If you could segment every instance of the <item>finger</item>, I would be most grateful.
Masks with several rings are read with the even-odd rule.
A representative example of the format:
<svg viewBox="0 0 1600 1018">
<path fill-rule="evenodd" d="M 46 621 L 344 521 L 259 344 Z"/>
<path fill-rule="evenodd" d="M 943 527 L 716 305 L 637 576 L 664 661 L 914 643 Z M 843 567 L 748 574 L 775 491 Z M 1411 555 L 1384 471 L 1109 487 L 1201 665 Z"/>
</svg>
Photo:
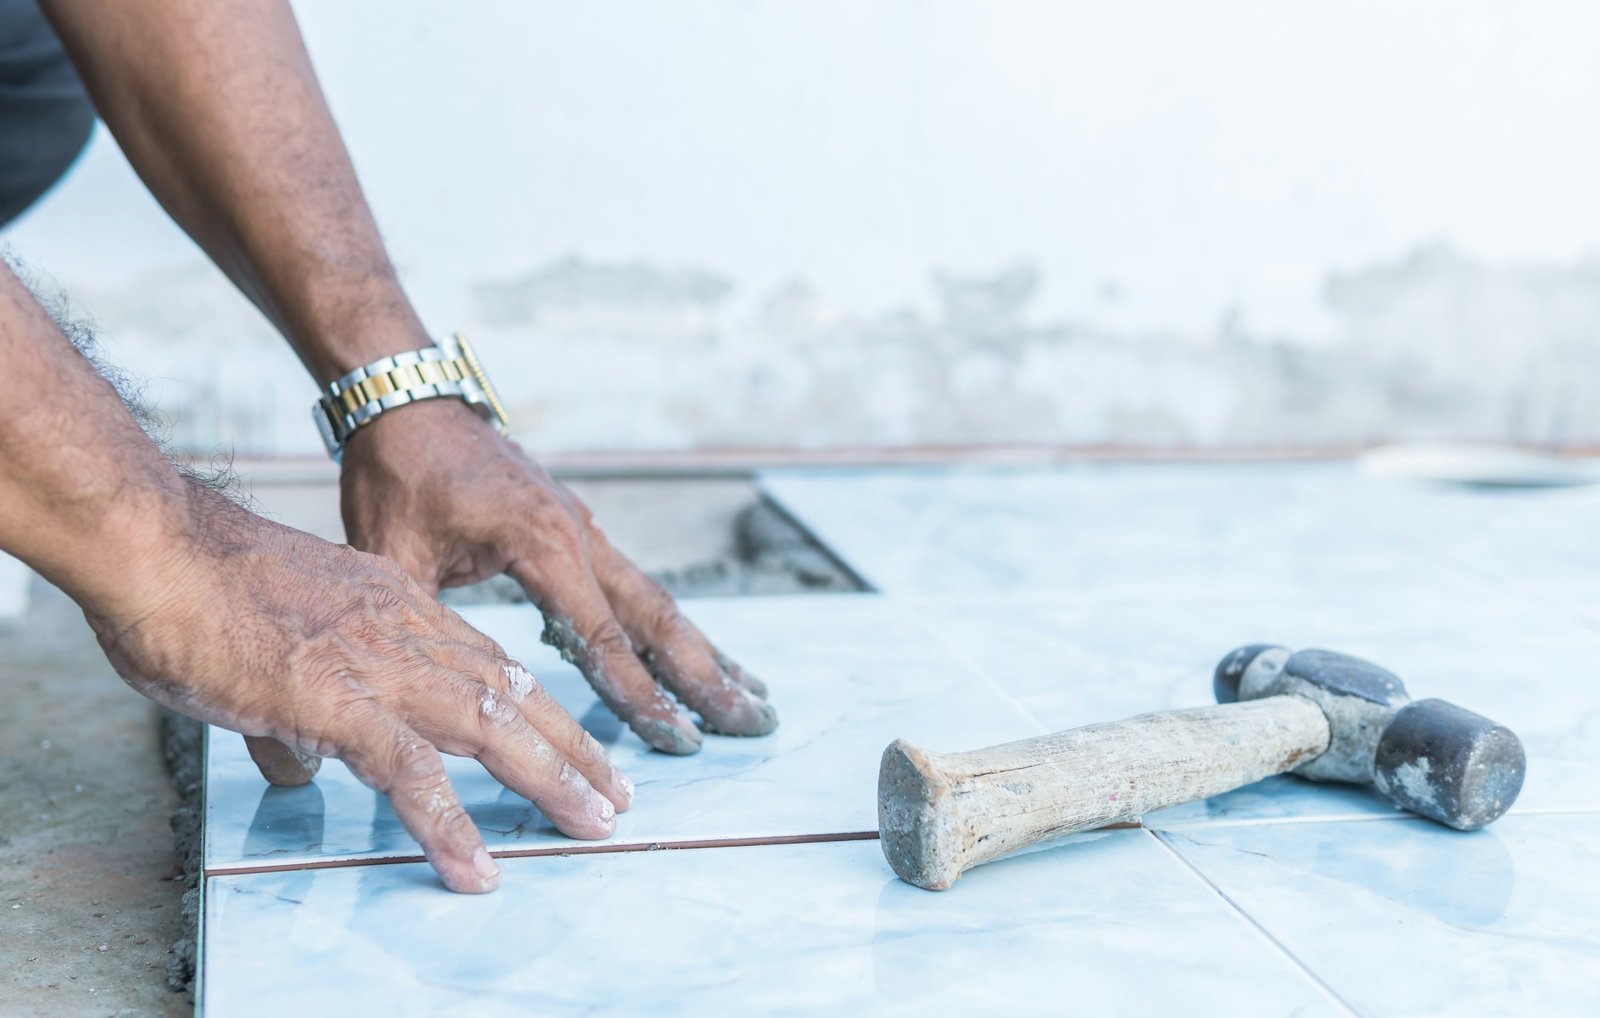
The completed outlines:
<svg viewBox="0 0 1600 1018">
<path fill-rule="evenodd" d="M 311 754 L 302 753 L 275 738 L 246 735 L 245 739 L 247 750 L 264 778 L 274 786 L 295 787 L 309 783 L 320 770 L 321 758 Z"/>
<path fill-rule="evenodd" d="M 468 623 L 449 606 L 433 601 L 427 606 L 428 618 L 446 637 L 479 653 L 499 659 L 507 659 L 505 651 L 497 642 Z"/>
<path fill-rule="evenodd" d="M 764 699 L 769 696 L 769 689 L 764 681 L 746 671 L 736 662 L 730 659 L 713 647 L 713 653 L 718 664 L 732 679 Z"/>
<path fill-rule="evenodd" d="M 405 706 L 418 732 L 445 753 L 476 758 L 501 784 L 532 801 L 560 832 L 577 839 L 598 840 L 614 834 L 616 809 L 612 801 L 595 789 L 580 771 L 524 718 L 512 697 L 482 684 L 469 675 L 441 672 L 434 681 L 414 683 L 415 699 Z"/>
<path fill-rule="evenodd" d="M 546 618 L 542 639 L 579 668 L 599 696 L 644 742 L 657 750 L 678 755 L 694 754 L 701 746 L 702 736 L 686 713 L 659 687 L 635 655 L 632 641 L 614 616 L 599 586 L 583 564 L 571 560 L 563 571 L 536 571 L 522 562 L 514 563 L 510 573 L 522 584 Z"/>
<path fill-rule="evenodd" d="M 526 668 L 505 656 L 497 647 L 488 656 L 477 648 L 447 640 L 439 640 L 431 646 L 430 653 L 441 667 L 478 679 L 487 687 L 509 698 L 538 733 L 564 758 L 572 763 L 589 783 L 612 803 L 618 813 L 631 806 L 635 786 L 612 762 L 602 746 L 561 706 Z"/>
<path fill-rule="evenodd" d="M 439 752 L 416 733 L 385 712 L 374 710 L 352 729 L 353 740 L 340 756 L 360 781 L 387 797 L 402 825 L 420 845 L 430 863 L 450 890 L 462 893 L 486 893 L 498 887 L 501 873 L 448 781 Z"/>
<path fill-rule="evenodd" d="M 610 547 L 595 548 L 596 574 L 617 617 L 634 642 L 651 673 L 674 694 L 704 718 L 708 729 L 724 734 L 752 736 L 770 734 L 779 724 L 776 712 L 753 687 L 752 681 L 715 650 L 703 634 L 683 616 L 671 595 Z"/>
</svg>

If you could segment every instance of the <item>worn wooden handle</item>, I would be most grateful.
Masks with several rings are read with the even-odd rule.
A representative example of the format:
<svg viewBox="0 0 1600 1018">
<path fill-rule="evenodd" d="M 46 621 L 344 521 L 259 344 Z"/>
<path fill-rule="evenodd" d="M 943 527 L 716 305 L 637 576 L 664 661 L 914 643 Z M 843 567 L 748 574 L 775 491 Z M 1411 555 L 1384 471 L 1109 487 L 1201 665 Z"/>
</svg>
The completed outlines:
<svg viewBox="0 0 1600 1018">
<path fill-rule="evenodd" d="M 1322 710 L 1304 697 L 1283 695 L 1242 702 L 1144 715 L 962 753 L 938 754 L 897 739 L 883 754 L 879 782 L 879 821 L 882 850 L 896 873 L 908 882 L 933 890 L 947 889 L 966 869 L 1047 839 L 1142 817 L 1145 813 L 1222 793 L 1285 771 L 1325 751 L 1331 734 Z"/>
</svg>

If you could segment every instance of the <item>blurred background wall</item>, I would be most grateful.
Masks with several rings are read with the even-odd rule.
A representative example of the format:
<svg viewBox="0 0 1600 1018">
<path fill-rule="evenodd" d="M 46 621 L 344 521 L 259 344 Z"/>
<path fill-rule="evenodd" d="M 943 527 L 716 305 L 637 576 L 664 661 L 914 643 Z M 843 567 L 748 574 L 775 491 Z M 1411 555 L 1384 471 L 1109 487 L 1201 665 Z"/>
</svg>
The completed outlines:
<svg viewBox="0 0 1600 1018">
<path fill-rule="evenodd" d="M 481 347 L 524 439 L 543 450 L 819 447 L 993 443 L 1245 448 L 1342 446 L 1425 436 L 1600 445 L 1600 6 L 1589 2 L 1066 3 L 927 0 L 426 3 L 418 0 L 296 4 L 309 45 L 380 222 L 429 328 L 465 330 Z M 102 129 L 71 178 L 5 237 L 14 253 L 100 325 L 113 358 L 143 376 L 179 442 L 199 451 L 230 445 L 243 455 L 318 455 L 307 379 L 282 342 L 164 218 Z"/>
</svg>

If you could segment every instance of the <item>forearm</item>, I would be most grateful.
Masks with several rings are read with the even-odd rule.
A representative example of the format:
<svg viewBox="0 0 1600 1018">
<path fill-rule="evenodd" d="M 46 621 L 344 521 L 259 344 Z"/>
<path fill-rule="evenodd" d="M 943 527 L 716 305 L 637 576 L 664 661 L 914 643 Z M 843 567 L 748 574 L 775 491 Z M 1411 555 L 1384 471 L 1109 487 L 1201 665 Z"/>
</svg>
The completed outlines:
<svg viewBox="0 0 1600 1018">
<path fill-rule="evenodd" d="M 76 350 L 13 273 L 0 262 L 0 358 L 7 366 L 9 397 L 0 403 L 0 547 L 24 560 L 83 605 L 106 614 L 131 615 L 156 598 L 178 572 L 185 540 L 192 529 L 188 483 L 139 427 L 113 389 Z"/>
<path fill-rule="evenodd" d="M 44 0 L 42 5 L 69 50 L 100 112 L 140 176 L 165 208 L 289 340 L 313 376 L 323 383 L 386 354 L 428 345 L 427 335 L 401 288 L 316 79 L 289 5 L 281 0 L 146 0 L 109 4 L 98 0 Z"/>
</svg>

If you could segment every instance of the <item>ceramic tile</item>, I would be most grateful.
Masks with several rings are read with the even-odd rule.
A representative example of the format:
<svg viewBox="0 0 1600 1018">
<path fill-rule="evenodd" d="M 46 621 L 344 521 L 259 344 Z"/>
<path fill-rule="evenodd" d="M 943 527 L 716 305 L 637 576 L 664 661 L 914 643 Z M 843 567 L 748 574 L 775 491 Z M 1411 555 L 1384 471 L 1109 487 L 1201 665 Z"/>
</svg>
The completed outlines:
<svg viewBox="0 0 1600 1018">
<path fill-rule="evenodd" d="M 1165 833 L 1163 837 L 1223 892 L 1360 1013 L 1431 1015 L 1600 1015 L 1600 880 L 1595 879 L 1594 860 L 1600 856 L 1600 813 L 1579 815 L 1508 817 L 1481 831 L 1466 835 L 1416 820 L 1214 828 Z"/>
<path fill-rule="evenodd" d="M 1031 734 L 1035 729 L 1025 716 L 930 641 L 924 629 L 869 594 L 832 597 L 755 598 L 687 603 L 686 609 L 722 648 L 767 682 L 783 723 L 774 735 L 758 739 L 708 737 L 700 754 L 685 759 L 651 752 L 599 703 L 578 674 L 539 642 L 540 620 L 531 606 L 472 608 L 462 614 L 526 664 L 608 749 L 639 788 L 633 809 L 619 817 L 617 832 L 607 845 L 633 845 L 669 841 L 809 835 L 876 830 L 875 784 L 880 753 L 896 736 L 943 744 L 1000 742 Z M 207 772 L 206 866 L 214 871 L 333 858 L 415 855 L 418 851 L 384 800 L 357 782 L 338 761 L 327 761 L 315 782 L 299 789 L 270 788 L 258 775 L 239 736 L 213 730 Z M 571 841 L 556 833 L 530 803 L 499 785 L 472 760 L 446 758 L 455 788 L 492 849 L 579 849 L 596 844 Z"/>
<path fill-rule="evenodd" d="M 501 891 L 483 898 L 449 895 L 422 864 L 214 877 L 207 887 L 203 1005 L 210 1014 L 820 1014 L 1063 1014 L 1326 1015 L 1342 1013 L 1326 993 L 1147 832 L 1101 833 L 973 870 L 948 893 L 925 892 L 894 879 L 875 843 L 750 847 L 507 860 Z"/>
<path fill-rule="evenodd" d="M 1311 589 L 1361 592 L 1379 584 L 1424 586 L 1460 577 L 1461 567 L 1420 553 L 1406 521 L 1418 489 L 1365 477 L 1348 464 L 1094 466 L 1045 470 L 922 470 L 763 474 L 763 488 L 878 589 L 906 596 L 923 597 L 1049 593 L 1095 598 L 1174 594 L 1256 597 Z"/>
<path fill-rule="evenodd" d="M 1528 776 L 1517 810 L 1600 809 L 1600 684 L 1591 681 L 1600 652 L 1600 632 L 1507 591 L 1469 584 L 1423 596 L 1378 587 L 1363 598 L 1290 597 L 1259 601 L 1150 600 L 1084 604 L 1076 602 L 920 603 L 909 609 L 959 658 L 994 681 L 1049 731 L 1155 711 L 1212 703 L 1211 671 L 1226 652 L 1246 643 L 1275 642 L 1295 648 L 1327 647 L 1364 657 L 1399 673 L 1415 698 L 1441 697 L 1493 718 L 1519 733 L 1529 756 Z M 1154 815 L 1145 822 L 1158 825 L 1287 817 L 1386 815 L 1394 811 L 1382 799 L 1364 789 L 1282 778 Z"/>
<path fill-rule="evenodd" d="M 1456 488 L 1433 488 L 1414 496 L 1421 510 L 1408 516 L 1408 524 L 1415 530 L 1419 549 L 1439 559 L 1456 562 L 1504 582 L 1523 593 L 1585 614 L 1591 623 L 1600 624 L 1600 538 L 1594 523 L 1600 519 L 1600 485 L 1586 487 L 1495 491 L 1475 491 Z"/>
</svg>

